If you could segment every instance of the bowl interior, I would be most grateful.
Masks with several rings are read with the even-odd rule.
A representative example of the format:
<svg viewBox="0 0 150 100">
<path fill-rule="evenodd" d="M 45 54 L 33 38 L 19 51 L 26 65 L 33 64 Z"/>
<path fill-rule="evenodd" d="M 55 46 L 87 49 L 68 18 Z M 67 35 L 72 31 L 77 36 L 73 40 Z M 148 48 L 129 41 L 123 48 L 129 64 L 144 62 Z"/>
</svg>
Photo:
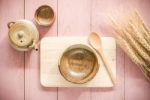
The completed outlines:
<svg viewBox="0 0 150 100">
<path fill-rule="evenodd" d="M 78 45 L 73 45 L 68 48 L 65 51 L 61 57 L 59 65 L 60 72 L 64 78 L 68 81 L 75 83 L 84 83 L 90 80 L 95 76 L 97 72 L 99 67 L 98 65 L 98 61 L 97 57 L 90 47 L 89 47 L 85 45 L 77 44 Z"/>
<path fill-rule="evenodd" d="M 48 5 L 44 5 L 40 7 L 36 10 L 35 17 L 35 18 L 38 23 L 38 24 L 47 26 L 48 25 L 52 24 L 53 20 L 54 22 L 54 17 L 55 17 L 53 9 L 49 6 Z"/>
</svg>

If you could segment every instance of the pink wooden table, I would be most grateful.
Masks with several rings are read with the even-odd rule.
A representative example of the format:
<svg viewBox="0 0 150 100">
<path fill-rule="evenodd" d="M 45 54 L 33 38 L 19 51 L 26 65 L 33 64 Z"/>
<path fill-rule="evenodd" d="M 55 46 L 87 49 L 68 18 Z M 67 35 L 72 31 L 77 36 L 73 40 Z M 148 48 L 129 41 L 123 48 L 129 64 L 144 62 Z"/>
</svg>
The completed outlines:
<svg viewBox="0 0 150 100">
<path fill-rule="evenodd" d="M 117 47 L 117 71 L 118 85 L 113 88 L 45 88 L 40 85 L 39 70 L 39 52 L 33 51 L 24 53 L 16 51 L 9 46 L 7 36 L 8 29 L 7 28 L 7 23 L 14 20 L 21 19 L 25 19 L 34 20 L 34 14 L 35 10 L 39 5 L 47 4 L 53 7 L 57 16 L 55 22 L 52 27 L 48 28 L 38 26 L 39 32 L 40 30 L 41 37 L 48 36 L 87 36 L 88 33 L 92 31 L 98 32 L 105 36 L 109 36 L 110 31 L 111 30 L 107 28 L 108 24 L 107 16 L 106 15 L 112 11 L 117 10 L 123 11 L 129 7 L 133 7 L 138 9 L 145 20 L 150 27 L 150 0 L 0 0 L 0 100 L 150 100 L 150 83 L 145 79 L 143 75 L 137 67 L 137 66 L 132 63 L 119 47 Z"/>
</svg>

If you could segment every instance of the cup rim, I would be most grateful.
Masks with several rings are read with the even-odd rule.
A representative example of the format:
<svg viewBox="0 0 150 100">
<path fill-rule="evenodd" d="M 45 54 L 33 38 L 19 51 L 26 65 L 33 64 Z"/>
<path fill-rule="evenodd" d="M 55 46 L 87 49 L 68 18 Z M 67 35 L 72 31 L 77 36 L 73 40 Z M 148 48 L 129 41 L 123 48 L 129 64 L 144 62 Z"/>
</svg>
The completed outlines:
<svg viewBox="0 0 150 100">
<path fill-rule="evenodd" d="M 54 21 L 56 16 L 55 13 L 55 12 L 51 6 L 44 4 L 46 5 L 42 5 L 37 8 L 35 12 L 34 17 L 35 21 L 40 25 L 45 26 L 51 26 L 52 25 Z M 53 18 L 48 22 L 50 23 L 44 24 L 46 23 L 41 23 L 38 19 L 38 13 L 43 7 L 47 7 L 50 8 L 53 14 Z"/>
</svg>

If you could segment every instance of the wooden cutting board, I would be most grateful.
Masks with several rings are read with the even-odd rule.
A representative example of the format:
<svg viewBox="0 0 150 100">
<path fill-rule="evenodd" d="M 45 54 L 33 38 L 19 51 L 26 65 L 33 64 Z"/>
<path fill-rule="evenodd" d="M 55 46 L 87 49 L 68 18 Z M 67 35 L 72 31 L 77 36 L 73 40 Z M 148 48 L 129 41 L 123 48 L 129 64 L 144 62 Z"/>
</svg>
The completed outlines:
<svg viewBox="0 0 150 100">
<path fill-rule="evenodd" d="M 84 44 L 89 46 L 87 39 L 87 37 L 47 37 L 42 39 L 40 47 L 40 78 L 41 84 L 45 87 L 112 87 L 113 85 L 109 76 L 106 69 L 101 61 L 101 59 L 98 54 L 97 57 L 98 55 L 100 65 L 99 70 L 94 78 L 90 81 L 86 83 L 82 84 L 74 84 L 65 80 L 61 75 L 59 71 L 58 64 L 58 63 L 60 56 L 65 49 L 69 46 L 75 44 Z M 108 61 L 110 65 L 114 75 L 116 76 L 116 44 L 114 39 L 110 37 L 103 37 L 102 39 L 102 43 L 104 51 L 105 54 L 109 61 Z"/>
</svg>

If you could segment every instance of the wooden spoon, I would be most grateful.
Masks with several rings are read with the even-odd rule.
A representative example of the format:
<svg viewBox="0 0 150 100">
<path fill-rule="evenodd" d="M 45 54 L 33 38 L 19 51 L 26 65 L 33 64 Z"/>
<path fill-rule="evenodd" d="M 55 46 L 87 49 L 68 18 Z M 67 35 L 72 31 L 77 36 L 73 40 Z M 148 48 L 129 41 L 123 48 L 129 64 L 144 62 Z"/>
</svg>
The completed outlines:
<svg viewBox="0 0 150 100">
<path fill-rule="evenodd" d="M 103 52 L 102 46 L 102 42 L 100 37 L 97 33 L 91 32 L 93 33 L 90 33 L 88 40 L 90 45 L 96 50 L 101 57 L 104 64 L 111 79 L 113 84 L 115 85 L 116 84 L 116 80 L 115 76 L 114 76 L 109 64 L 108 61 L 105 56 Z"/>
</svg>

